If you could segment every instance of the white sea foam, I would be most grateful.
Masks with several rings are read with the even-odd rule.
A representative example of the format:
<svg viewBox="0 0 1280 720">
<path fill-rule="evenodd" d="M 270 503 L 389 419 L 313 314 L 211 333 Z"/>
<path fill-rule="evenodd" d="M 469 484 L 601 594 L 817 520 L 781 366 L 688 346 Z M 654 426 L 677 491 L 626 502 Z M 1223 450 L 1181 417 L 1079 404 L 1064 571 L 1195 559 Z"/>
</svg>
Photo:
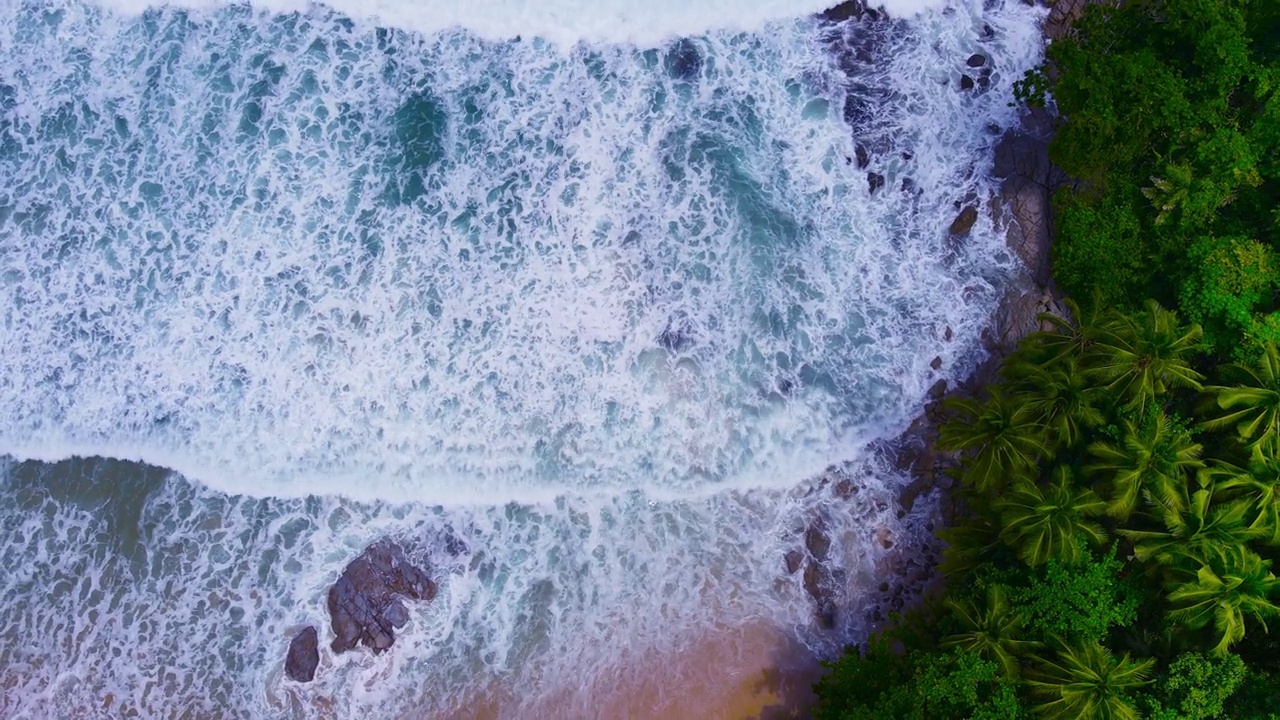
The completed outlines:
<svg viewBox="0 0 1280 720">
<path fill-rule="evenodd" d="M 566 57 L 538 42 L 491 43 L 457 30 L 426 38 L 351 25 L 339 16 L 261 16 L 240 8 L 198 17 L 169 11 L 130 23 L 72 4 L 58 13 L 25 12 L 7 22 L 8 67 L 25 69 L 9 81 L 7 172 L 15 179 L 0 197 L 4 322 L 14 360 L 0 369 L 0 448 L 28 457 L 99 453 L 157 461 L 234 492 L 465 501 L 642 487 L 657 492 L 789 484 L 846 456 L 887 422 L 896 422 L 922 392 L 929 357 L 956 353 L 939 340 L 945 327 L 971 338 L 993 299 L 994 235 L 954 250 L 944 237 L 954 204 L 983 183 L 970 159 L 992 139 L 969 116 L 1008 120 L 998 92 L 979 98 L 934 90 L 953 81 L 955 59 L 975 43 L 967 29 L 944 34 L 952 43 L 910 59 L 922 65 L 878 80 L 894 102 L 864 134 L 884 149 L 873 161 L 889 188 L 869 199 L 865 172 L 852 163 L 841 78 L 806 21 L 779 24 L 768 37 L 714 32 L 686 46 L 698 58 L 695 81 L 678 78 L 678 51 L 583 45 Z"/>
<path fill-rule="evenodd" d="M 461 27 L 487 38 L 504 40 L 519 36 L 537 36 L 569 47 L 578 41 L 653 44 L 675 37 L 701 34 L 710 30 L 758 31 L 769 22 L 794 18 L 819 12 L 835 4 L 836 0 L 673 0 L 534 0 L 522 3 L 505 0 L 330 0 L 322 4 L 351 17 L 374 20 L 382 24 L 428 34 Z M 235 4 L 230 0 L 99 0 L 102 4 L 122 13 L 137 14 L 154 7 L 165 6 L 208 10 Z M 943 5 L 946 0 L 880 0 L 870 3 L 883 8 L 896 17 L 908 17 Z M 319 4 L 311 0 L 254 0 L 253 6 L 273 13 L 306 12 Z"/>
<path fill-rule="evenodd" d="M 1037 13 L 1016 2 L 984 13 L 978 2 L 882 26 L 883 64 L 843 75 L 809 19 L 780 20 L 758 35 L 713 30 L 680 47 L 488 41 L 474 31 L 391 32 L 320 9 L 285 17 L 242 8 L 125 16 L 68 0 L 0 12 L 0 452 L 52 460 L 86 452 L 150 460 L 202 482 L 32 464 L 0 471 L 0 577 L 0 713 L 9 716 L 178 715 L 184 707 L 244 717 L 280 716 L 435 716 L 502 687 L 520 688 L 522 705 L 502 707 L 504 717 L 532 716 L 549 695 L 577 686 L 582 704 L 636 678 L 635 658 L 678 653 L 689 636 L 756 621 L 830 649 L 859 631 L 856 614 L 823 636 L 798 576 L 782 575 L 782 553 L 798 546 L 806 519 L 827 513 L 841 589 L 852 602 L 869 583 L 879 527 L 897 528 L 890 476 L 857 464 L 863 491 L 837 511 L 806 483 L 829 462 L 857 458 L 864 440 L 901 428 L 925 394 L 934 355 L 963 371 L 1011 260 L 986 213 L 963 245 L 944 237 L 958 203 L 988 191 L 989 124 L 1011 124 L 1010 83 L 1038 59 Z M 282 681 L 279 664 L 291 630 L 325 622 L 324 588 L 365 544 L 388 533 L 423 540 L 445 586 L 389 654 L 323 656 L 320 680 L 304 688 Z M 991 90 L 974 96 L 955 89 L 966 57 L 979 50 L 993 58 Z M 858 169 L 844 105 L 861 106 L 857 140 L 870 149 L 868 169 Z M 468 544 L 457 558 L 432 541 L 449 530 Z M 886 187 L 871 196 L 866 172 L 883 174 Z"/>
</svg>

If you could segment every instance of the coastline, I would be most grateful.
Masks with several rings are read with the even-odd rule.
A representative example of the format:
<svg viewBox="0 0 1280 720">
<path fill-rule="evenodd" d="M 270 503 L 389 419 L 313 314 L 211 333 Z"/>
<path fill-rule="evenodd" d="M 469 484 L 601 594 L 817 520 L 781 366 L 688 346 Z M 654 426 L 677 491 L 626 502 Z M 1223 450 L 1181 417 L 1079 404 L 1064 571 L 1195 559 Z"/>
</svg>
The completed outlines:
<svg viewBox="0 0 1280 720">
<path fill-rule="evenodd" d="M 950 459 L 934 449 L 943 397 L 980 393 L 1016 340 L 1035 329 L 1038 312 L 1055 310 L 1057 296 L 1048 275 L 1050 193 L 1055 179 L 1045 151 L 1053 122 L 1048 116 L 1031 114 L 993 144 L 1000 189 L 986 198 L 971 197 L 961 215 L 986 210 L 1006 235 L 1006 244 L 1024 263 L 988 322 L 983 341 L 988 357 L 969 377 L 951 387 L 935 384 L 926 405 L 904 433 L 871 447 L 913 480 L 885 497 L 891 518 L 896 495 L 899 523 L 867 525 L 867 542 L 877 541 L 874 582 L 881 583 L 878 591 L 864 585 L 844 596 L 845 568 L 827 556 L 833 542 L 821 519 L 852 513 L 860 468 L 835 469 L 801 483 L 797 491 L 825 495 L 809 524 L 787 539 L 795 549 L 777 557 L 777 583 L 791 583 L 812 597 L 821 623 L 827 610 L 823 603 L 846 601 L 837 611 L 849 612 L 856 628 L 881 626 L 886 614 L 918 601 L 931 586 L 940 545 L 931 531 L 948 517 L 950 479 L 944 471 Z M 813 651 L 776 626 L 749 620 L 719 626 L 683 639 L 675 651 L 632 658 L 639 682 L 621 682 L 598 699 L 592 710 L 611 716 L 648 716 L 696 715 L 719 718 L 799 718 L 813 702 L 812 684 L 823 671 Z M 497 687 L 457 713 L 459 717 L 501 717 L 520 688 Z M 567 697 L 549 700 L 548 710 L 559 708 L 567 718 L 583 709 Z M 309 617 L 329 635 L 329 615 Z M 440 542 L 451 556 L 453 539 Z M 404 610 L 391 607 L 390 612 L 400 617 Z M 376 619 L 394 622 L 385 612 Z M 273 660 L 285 664 L 283 652 Z M 290 688 L 287 699 L 298 701 Z M 865 623 L 855 620 L 865 611 Z"/>
<path fill-rule="evenodd" d="M 1051 193 L 1067 179 L 1047 158 L 1055 119 L 1047 109 L 1023 110 L 1018 124 L 1005 130 L 992 147 L 998 189 L 985 199 L 956 205 L 960 215 L 950 229 L 940 228 L 960 241 L 978 212 L 987 212 L 1005 237 L 1005 245 L 1021 261 L 982 333 L 983 360 L 965 377 L 952 384 L 938 377 L 922 410 L 899 436 L 872 444 L 871 453 L 911 478 L 897 493 L 899 528 L 879 527 L 871 532 L 884 552 L 876 562 L 874 577 L 881 581 L 877 590 L 860 593 L 855 603 L 843 604 L 842 569 L 826 557 L 832 542 L 822 515 L 815 515 L 794 539 L 795 548 L 779 559 L 779 582 L 799 581 L 811 599 L 819 626 L 834 627 L 836 612 L 861 612 L 861 626 L 871 633 L 888 627 L 894 614 L 918 605 L 942 587 L 936 569 L 943 545 L 933 532 L 949 523 L 957 510 L 949 492 L 953 482 L 947 470 L 956 464 L 957 455 L 936 449 L 939 428 L 945 420 L 942 403 L 952 397 L 983 397 L 1003 361 L 1025 336 L 1041 328 L 1040 313 L 1062 314 L 1061 297 L 1049 274 L 1052 239 Z M 681 651 L 637 660 L 644 682 L 619 684 L 607 697 L 594 698 L 594 710 L 612 716 L 662 717 L 677 714 L 729 720 L 805 718 L 816 701 L 812 686 L 826 672 L 819 657 L 797 640 L 769 626 L 748 624 L 723 627 L 685 642 Z M 851 468 L 833 467 L 809 483 L 808 493 L 831 493 L 824 512 L 839 513 L 860 489 Z M 1049 10 L 1041 29 L 1045 43 L 1063 35 L 1088 0 L 1033 0 Z M 496 688 L 449 717 L 502 717 L 504 708 L 519 703 L 513 688 Z M 879 22 L 890 18 L 857 0 L 851 0 L 818 15 L 832 25 L 849 19 Z M 576 706 L 571 687 L 552 695 L 545 711 L 568 717 L 585 709 Z"/>
<path fill-rule="evenodd" d="M 1049 160 L 1048 147 L 1053 138 L 1055 115 L 1047 108 L 1023 109 L 1018 125 L 1005 130 L 993 147 L 994 175 L 1000 182 L 998 190 L 980 203 L 1005 234 L 1006 247 L 1020 259 L 1020 266 L 1008 284 L 983 333 L 982 342 L 985 357 L 966 377 L 952 384 L 940 378 L 930 390 L 928 402 L 902 433 L 875 446 L 874 451 L 911 479 L 898 493 L 899 519 L 915 514 L 924 530 L 913 538 L 902 538 L 898 547 L 889 547 L 881 563 L 883 582 L 867 599 L 865 620 L 870 632 L 886 629 L 893 621 L 888 613 L 910 609 L 943 589 L 936 569 L 942 546 L 933 531 L 950 523 L 958 510 L 949 491 L 954 483 L 948 471 L 958 464 L 958 454 L 936 448 L 940 427 L 946 419 L 942 403 L 949 398 L 983 398 L 1005 359 L 1024 337 L 1042 328 L 1041 314 L 1063 315 L 1062 296 L 1050 274 L 1053 233 L 1052 193 L 1069 179 Z M 1048 9 L 1041 32 L 1046 45 L 1065 35 L 1086 6 L 1101 0 L 1022 0 Z M 856 3 L 844 3 L 822 14 L 824 18 L 863 17 Z M 738 718 L 802 717 L 811 705 L 800 703 L 781 715 L 733 715 Z M 812 592 L 820 615 L 823 600 Z M 806 533 L 806 541 L 820 524 L 816 522 Z M 961 225 L 966 208 L 956 222 Z"/>
</svg>

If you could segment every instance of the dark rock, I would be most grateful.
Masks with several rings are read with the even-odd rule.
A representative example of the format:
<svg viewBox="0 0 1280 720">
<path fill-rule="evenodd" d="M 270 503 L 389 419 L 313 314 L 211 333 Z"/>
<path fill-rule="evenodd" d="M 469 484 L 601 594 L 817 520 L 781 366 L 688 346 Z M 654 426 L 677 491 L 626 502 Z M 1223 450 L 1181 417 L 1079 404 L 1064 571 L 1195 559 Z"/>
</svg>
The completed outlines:
<svg viewBox="0 0 1280 720">
<path fill-rule="evenodd" d="M 928 392 L 930 398 L 934 400 L 940 400 L 945 396 L 948 385 L 947 380 L 943 379 L 940 379 L 933 384 Z"/>
<path fill-rule="evenodd" d="M 392 627 L 398 629 L 403 627 L 408 622 L 409 618 L 408 610 L 402 601 L 396 600 L 388 606 L 383 615 L 384 619 L 391 624 Z"/>
<path fill-rule="evenodd" d="M 866 11 L 865 3 L 861 0 L 848 0 L 824 11 L 817 16 L 822 20 L 831 24 L 843 22 L 847 20 L 861 18 Z"/>
<path fill-rule="evenodd" d="M 935 358 L 931 361 L 930 365 L 931 369 L 936 371 L 940 370 L 943 364 L 942 358 L 939 356 L 935 356 Z"/>
<path fill-rule="evenodd" d="M 980 33 L 980 38 L 985 39 L 991 39 L 995 37 L 995 32 L 993 28 L 988 24 L 984 24 L 982 29 Z"/>
<path fill-rule="evenodd" d="M 315 626 L 308 626 L 296 634 L 290 643 L 285 662 L 285 671 L 288 678 L 296 682 L 309 682 L 313 680 L 319 662 L 318 645 L 318 634 Z"/>
<path fill-rule="evenodd" d="M 836 497 L 847 500 L 858 492 L 860 488 L 850 479 L 846 478 L 839 481 L 834 487 L 834 493 Z"/>
<path fill-rule="evenodd" d="M 1028 129 L 1017 129 L 1006 132 L 995 148 L 995 175 L 1003 180 L 999 200 L 1002 210 L 1011 215 L 1013 221 L 1007 225 L 1007 243 L 1027 266 L 1036 284 L 1047 287 L 1050 277 L 1050 254 L 1051 238 L 1050 201 L 1051 189 L 1057 182 L 1057 172 L 1049 159 L 1047 150 L 1049 133 L 1048 127 L 1032 126 Z M 1042 125 L 1050 122 L 1042 119 Z"/>
<path fill-rule="evenodd" d="M 410 563 L 401 547 L 390 540 L 382 540 L 372 545 L 348 565 L 328 593 L 327 603 L 335 636 L 331 646 L 335 653 L 342 653 L 363 644 L 378 653 L 384 651 L 394 643 L 394 628 L 401 627 L 408 621 L 408 611 L 401 599 L 429 601 L 435 597 L 437 588 L 426 571 Z"/>
<path fill-rule="evenodd" d="M 864 144 L 858 142 L 855 146 L 855 154 L 857 161 L 857 167 L 860 169 L 864 169 L 868 167 L 870 161 L 868 151 Z"/>
<path fill-rule="evenodd" d="M 901 192 L 909 194 L 915 192 L 917 188 L 915 181 L 911 178 L 904 178 L 900 186 Z"/>
<path fill-rule="evenodd" d="M 946 326 L 944 330 L 944 341 L 948 342 L 952 341 L 953 337 L 953 332 L 951 326 Z"/>
<path fill-rule="evenodd" d="M 962 90 L 970 90 L 974 88 L 975 84 L 973 78 L 967 75 L 962 75 L 960 81 L 960 86 Z"/>
<path fill-rule="evenodd" d="M 826 629 L 834 628 L 835 622 L 836 605 L 832 596 L 832 579 L 829 571 L 823 564 L 810 559 L 805 567 L 803 575 L 803 584 L 806 590 L 816 604 L 815 614 L 820 626 Z"/>
<path fill-rule="evenodd" d="M 828 555 L 831 542 L 824 523 L 817 521 L 810 526 L 806 531 L 805 536 L 805 545 L 812 557 L 818 561 L 822 561 L 826 559 Z"/>
<path fill-rule="evenodd" d="M 867 174 L 869 191 L 873 195 L 883 187 L 885 183 L 885 177 L 881 174 L 872 172 Z"/>
<path fill-rule="evenodd" d="M 967 58 L 966 64 L 968 67 L 975 68 L 981 67 L 985 65 L 987 60 L 985 56 L 981 54 L 976 53 Z"/>
<path fill-rule="evenodd" d="M 667 52 L 665 59 L 665 66 L 670 77 L 674 79 L 692 82 L 697 78 L 701 71 L 703 60 L 695 45 L 688 38 L 682 38 L 673 45 Z"/>
<path fill-rule="evenodd" d="M 954 236 L 962 236 L 968 234 L 978 219 L 978 212 L 976 207 L 972 206 L 967 206 L 962 210 L 949 227 L 950 234 Z"/>
<path fill-rule="evenodd" d="M 788 574 L 793 574 L 799 570 L 804 560 L 804 554 L 798 550 L 791 550 L 786 553 L 785 557 L 786 569 Z"/>
</svg>

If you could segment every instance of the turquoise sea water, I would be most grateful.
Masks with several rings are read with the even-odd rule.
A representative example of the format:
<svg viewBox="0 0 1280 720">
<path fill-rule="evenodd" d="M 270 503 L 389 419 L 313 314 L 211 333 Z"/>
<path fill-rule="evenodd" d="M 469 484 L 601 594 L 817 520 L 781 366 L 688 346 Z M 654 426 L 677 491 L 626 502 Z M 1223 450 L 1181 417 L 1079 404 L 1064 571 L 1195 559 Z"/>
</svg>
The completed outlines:
<svg viewBox="0 0 1280 720">
<path fill-rule="evenodd" d="M 880 26 L 880 62 L 849 73 L 814 19 L 778 17 L 755 30 L 691 28 L 686 39 L 633 44 L 589 36 L 576 43 L 358 18 L 317 6 L 298 13 L 245 5 L 141 10 L 61 0 L 10 5 L 0 12 L 0 364 L 0 582 L 0 710 L 9 715 L 258 716 L 417 712 L 453 708 L 495 684 L 518 686 L 529 703 L 572 684 L 585 702 L 624 681 L 638 657 L 679 649 L 682 638 L 720 624 L 767 622 L 825 652 L 861 631 L 855 611 L 831 634 L 814 627 L 809 599 L 780 559 L 829 495 L 806 490 L 826 466 L 847 461 L 866 492 L 831 522 L 848 605 L 874 582 L 877 529 L 911 530 L 891 505 L 898 478 L 865 453 L 865 442 L 901 430 L 931 382 L 930 359 L 958 373 L 976 359 L 976 337 L 1013 261 L 986 214 L 965 244 L 944 237 L 958 202 L 985 194 L 992 130 L 1013 123 L 1009 84 L 1038 59 L 1037 13 L 1017 3 L 962 3 Z M 419 540 L 444 589 L 387 656 L 326 656 L 316 685 L 301 689 L 281 679 L 283 649 L 297 626 L 324 623 L 323 592 L 367 542 L 387 534 Z M 979 50 L 993 57 L 992 89 L 977 96 L 955 90 L 966 56 Z M 854 141 L 871 148 L 871 168 L 858 168 Z M 868 169 L 887 179 L 873 194 Z"/>
</svg>

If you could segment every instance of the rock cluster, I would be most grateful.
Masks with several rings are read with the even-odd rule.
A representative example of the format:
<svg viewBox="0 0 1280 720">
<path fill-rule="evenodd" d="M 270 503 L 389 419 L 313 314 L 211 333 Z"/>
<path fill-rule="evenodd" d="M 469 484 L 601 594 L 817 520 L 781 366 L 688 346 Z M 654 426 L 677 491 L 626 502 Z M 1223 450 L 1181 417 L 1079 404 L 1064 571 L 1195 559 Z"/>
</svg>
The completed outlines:
<svg viewBox="0 0 1280 720">
<path fill-rule="evenodd" d="M 327 604 L 334 636 L 330 646 L 335 655 L 363 645 L 378 654 L 390 648 L 395 640 L 395 632 L 409 621 L 409 612 L 404 601 L 431 601 L 437 593 L 437 587 L 427 571 L 413 564 L 407 557 L 403 548 L 392 540 L 384 539 L 373 544 L 349 564 L 328 591 Z M 317 627 L 307 626 L 291 639 L 285 662 L 286 677 L 297 682 L 313 681 L 319 661 Z"/>
<path fill-rule="evenodd" d="M 402 600 L 429 601 L 435 597 L 438 588 L 427 573 L 409 562 L 400 546 L 390 540 L 382 540 L 372 545 L 350 563 L 329 591 L 327 603 L 335 636 L 330 648 L 336 653 L 342 653 L 363 644 L 377 653 L 383 652 L 394 644 L 394 631 L 408 622 L 408 611 Z"/>
</svg>

